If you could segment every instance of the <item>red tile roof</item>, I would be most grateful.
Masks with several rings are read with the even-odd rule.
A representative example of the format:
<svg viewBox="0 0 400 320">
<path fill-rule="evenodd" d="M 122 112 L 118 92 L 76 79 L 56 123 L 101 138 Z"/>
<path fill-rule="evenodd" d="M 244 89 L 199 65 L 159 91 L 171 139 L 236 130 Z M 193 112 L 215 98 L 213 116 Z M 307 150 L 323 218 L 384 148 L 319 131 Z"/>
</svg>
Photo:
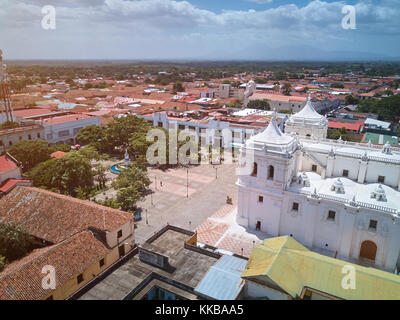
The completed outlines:
<svg viewBox="0 0 400 320">
<path fill-rule="evenodd" d="M 328 123 L 328 128 L 330 128 L 339 129 L 344 127 L 345 129 L 355 131 L 359 131 L 363 127 L 365 120 L 360 120 L 348 122 L 337 121 L 329 120 Z"/>
<path fill-rule="evenodd" d="M 52 158 L 59 158 L 63 157 L 66 153 L 62 151 L 55 151 L 57 152 L 53 152 L 50 156 Z"/>
<path fill-rule="evenodd" d="M 7 179 L 0 187 L 0 193 L 6 193 L 10 191 L 11 189 L 17 185 L 21 185 L 21 184 L 25 185 L 30 184 L 30 182 L 29 180 L 13 179 Z"/>
<path fill-rule="evenodd" d="M 56 286 L 59 287 L 80 274 L 90 266 L 104 257 L 110 250 L 99 240 L 95 238 L 91 232 L 87 231 L 83 231 L 60 243 L 35 250 L 23 258 L 16 261 L 6 266 L 4 270 L 0 273 L 0 300 L 36 300 L 43 299 L 52 293 L 52 289 L 43 289 L 42 284 L 42 280 L 45 275 L 42 272 L 42 268 L 47 265 L 51 265 L 55 268 L 56 276 Z"/>
<path fill-rule="evenodd" d="M 9 193 L 0 199 L 0 222 L 6 223 L 13 222 L 21 225 L 27 232 L 36 237 L 53 243 L 57 243 L 65 240 L 75 234 L 79 232 L 93 228 L 99 231 L 113 231 L 120 227 L 132 219 L 132 215 L 122 211 L 98 205 L 89 201 L 85 201 L 36 188 L 18 186 Z"/>
<path fill-rule="evenodd" d="M 12 170 L 18 167 L 10 158 L 5 155 L 1 156 L 0 157 L 0 172 L 5 172 L 11 170 Z"/>
</svg>

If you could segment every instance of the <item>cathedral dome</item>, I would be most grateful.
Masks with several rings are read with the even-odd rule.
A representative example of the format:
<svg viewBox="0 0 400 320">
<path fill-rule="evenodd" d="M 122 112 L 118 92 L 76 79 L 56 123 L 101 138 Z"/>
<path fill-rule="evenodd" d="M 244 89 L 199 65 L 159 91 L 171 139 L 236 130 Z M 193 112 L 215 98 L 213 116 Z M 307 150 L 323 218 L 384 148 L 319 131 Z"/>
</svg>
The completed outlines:
<svg viewBox="0 0 400 320">
<path fill-rule="evenodd" d="M 307 100 L 306 104 L 303 109 L 289 118 L 289 122 L 302 122 L 316 124 L 323 124 L 327 123 L 327 121 L 325 117 L 317 112 L 315 110 L 313 106 L 311 101 L 311 97 L 309 96 Z"/>
</svg>

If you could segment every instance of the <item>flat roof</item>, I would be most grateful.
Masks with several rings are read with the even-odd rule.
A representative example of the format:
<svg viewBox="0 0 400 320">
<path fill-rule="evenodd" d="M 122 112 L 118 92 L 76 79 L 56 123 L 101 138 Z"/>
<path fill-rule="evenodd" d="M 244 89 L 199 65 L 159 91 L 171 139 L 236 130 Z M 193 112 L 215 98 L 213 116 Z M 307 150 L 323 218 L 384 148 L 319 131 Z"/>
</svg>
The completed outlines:
<svg viewBox="0 0 400 320">
<path fill-rule="evenodd" d="M 119 300 L 128 298 L 134 299 L 145 294 L 151 287 L 146 281 L 152 275 L 156 274 L 160 277 L 151 280 L 163 278 L 170 279 L 172 284 L 173 282 L 180 284 L 184 287 L 189 287 L 191 292 L 200 282 L 211 266 L 217 262 L 219 257 L 209 254 L 204 253 L 205 250 L 193 250 L 185 248 L 184 244 L 191 236 L 175 227 L 169 226 L 162 232 L 154 240 L 145 242 L 140 248 L 145 249 L 153 253 L 160 254 L 168 257 L 168 261 L 171 269 L 167 270 L 154 266 L 140 260 L 138 254 L 135 255 L 98 282 L 93 286 L 81 295 L 78 299 L 85 300 L 90 300 L 94 299 L 99 300 Z M 171 286 L 168 290 L 182 296 L 182 292 L 173 290 L 177 286 Z M 143 288 L 137 286 L 145 284 Z"/>
</svg>

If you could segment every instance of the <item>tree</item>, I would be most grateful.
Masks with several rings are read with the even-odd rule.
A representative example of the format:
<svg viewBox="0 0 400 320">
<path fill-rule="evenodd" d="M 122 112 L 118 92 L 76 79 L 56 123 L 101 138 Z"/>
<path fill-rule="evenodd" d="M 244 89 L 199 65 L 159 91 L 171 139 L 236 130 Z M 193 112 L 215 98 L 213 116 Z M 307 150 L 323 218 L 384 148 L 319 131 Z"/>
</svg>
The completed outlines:
<svg viewBox="0 0 400 320">
<path fill-rule="evenodd" d="M 3 269 L 6 264 L 6 259 L 5 257 L 0 255 L 0 271 Z"/>
<path fill-rule="evenodd" d="M 131 165 L 129 168 L 123 169 L 117 179 L 113 183 L 113 188 L 120 189 L 129 187 L 133 187 L 141 194 L 143 194 L 151 183 L 150 179 L 148 177 L 147 173 L 134 166 Z"/>
<path fill-rule="evenodd" d="M 6 129 L 10 129 L 14 128 L 19 127 L 19 123 L 17 122 L 7 121 L 1 124 L 0 125 L 0 130 Z"/>
<path fill-rule="evenodd" d="M 140 194 L 136 188 L 132 186 L 128 186 L 130 187 L 120 189 L 117 193 L 116 200 L 116 201 L 120 206 L 122 210 L 127 211 L 133 210 L 137 202 L 141 197 Z"/>
<path fill-rule="evenodd" d="M 356 98 L 351 95 L 347 95 L 345 98 L 345 104 L 348 105 L 357 105 L 359 103 L 359 99 Z"/>
<path fill-rule="evenodd" d="M 127 115 L 126 117 L 122 117 L 110 122 L 105 131 L 105 135 L 104 139 L 101 144 L 101 149 L 112 151 L 117 147 L 125 149 L 129 146 L 129 141 L 135 134 L 142 135 L 146 136 L 151 127 L 147 121 L 142 118 L 137 117 L 132 115 Z"/>
<path fill-rule="evenodd" d="M 253 100 L 248 103 L 247 108 L 256 109 L 266 110 L 270 110 L 270 105 L 267 99 L 263 99 L 265 100 Z"/>
<path fill-rule="evenodd" d="M 57 151 L 68 152 L 72 151 L 71 150 L 71 146 L 66 144 L 58 144 L 50 146 L 49 145 L 49 150 L 50 154 Z"/>
<path fill-rule="evenodd" d="M 377 99 L 371 99 L 365 100 L 360 103 L 358 107 L 358 111 L 366 113 L 374 113 L 379 115 L 379 119 L 392 122 L 400 120 L 400 95 L 392 95 L 394 96 L 385 97 L 379 100 Z"/>
<path fill-rule="evenodd" d="M 104 129 L 98 126 L 94 125 L 90 125 L 80 130 L 77 135 L 76 138 L 77 143 L 81 144 L 82 145 L 86 145 L 92 143 L 96 144 L 97 143 L 104 138 Z"/>
<path fill-rule="evenodd" d="M 81 188 L 90 187 L 93 185 L 93 174 L 89 160 L 85 157 L 76 152 L 71 152 L 60 158 L 52 159 L 42 163 L 35 167 L 30 173 L 31 178 L 35 187 L 43 187 L 49 189 L 55 189 L 62 193 L 74 194 L 76 188 L 81 187 Z"/>
<path fill-rule="evenodd" d="M 11 223 L 0 223 L 0 268 L 1 270 L 1 263 L 5 264 L 6 260 L 10 262 L 14 260 L 18 259 L 22 257 L 32 250 L 34 246 L 34 239 L 18 225 Z M 2 256 L 5 258 L 1 259 L 1 257 Z"/>
<path fill-rule="evenodd" d="M 292 89 L 291 85 L 289 83 L 285 83 L 282 87 L 282 91 L 284 95 L 288 95 L 289 96 Z"/>
<path fill-rule="evenodd" d="M 185 89 L 181 82 L 175 82 L 173 86 L 173 93 L 176 94 L 178 92 L 184 92 L 185 90 Z"/>
<path fill-rule="evenodd" d="M 49 159 L 51 154 L 50 150 L 46 141 L 40 140 L 21 140 L 10 148 L 8 152 L 15 158 L 22 163 L 24 171 L 30 171 L 34 167 L 39 164 Z"/>
</svg>

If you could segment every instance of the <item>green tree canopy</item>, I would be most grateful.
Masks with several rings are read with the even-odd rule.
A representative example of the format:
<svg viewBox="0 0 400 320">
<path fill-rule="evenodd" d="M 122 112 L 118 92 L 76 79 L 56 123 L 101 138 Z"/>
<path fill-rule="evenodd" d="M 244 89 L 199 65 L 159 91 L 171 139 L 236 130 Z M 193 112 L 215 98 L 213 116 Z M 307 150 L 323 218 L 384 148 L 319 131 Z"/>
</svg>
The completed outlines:
<svg viewBox="0 0 400 320">
<path fill-rule="evenodd" d="M 256 109 L 266 110 L 270 110 L 270 105 L 268 100 L 266 99 L 262 100 L 253 100 L 248 103 L 247 108 Z"/>
<path fill-rule="evenodd" d="M 83 188 L 91 187 L 93 184 L 93 174 L 89 160 L 85 157 L 76 152 L 67 153 L 63 158 L 52 159 L 42 163 L 35 167 L 30 173 L 31 178 L 35 187 L 44 187 L 48 189 L 55 189 L 62 193 L 67 193 L 72 194 L 76 188 L 80 187 Z"/>
<path fill-rule="evenodd" d="M 12 223 L 0 223 L 0 270 L 3 263 L 3 267 L 6 261 L 11 262 L 22 257 L 32 250 L 34 246 L 34 241 L 33 237 L 26 232 L 19 226 Z M 1 256 L 5 257 L 2 260 Z"/>
<path fill-rule="evenodd" d="M 105 135 L 104 139 L 101 144 L 103 149 L 107 149 L 111 151 L 117 147 L 125 149 L 129 146 L 129 141 L 134 135 L 141 136 L 141 135 L 145 136 L 150 129 L 151 128 L 148 122 L 145 120 L 132 115 L 127 115 L 126 117 L 122 117 L 110 122 L 105 131 Z"/>
<path fill-rule="evenodd" d="M 98 126 L 94 125 L 90 125 L 80 130 L 77 135 L 76 138 L 77 143 L 81 144 L 82 145 L 86 145 L 92 143 L 98 143 L 101 138 L 101 141 L 104 137 L 104 129 Z"/>
<path fill-rule="evenodd" d="M 30 171 L 34 167 L 40 163 L 45 161 L 49 159 L 51 153 L 47 142 L 42 140 L 21 140 L 10 148 L 9 148 L 8 152 L 15 158 L 22 163 L 24 171 Z"/>
</svg>

